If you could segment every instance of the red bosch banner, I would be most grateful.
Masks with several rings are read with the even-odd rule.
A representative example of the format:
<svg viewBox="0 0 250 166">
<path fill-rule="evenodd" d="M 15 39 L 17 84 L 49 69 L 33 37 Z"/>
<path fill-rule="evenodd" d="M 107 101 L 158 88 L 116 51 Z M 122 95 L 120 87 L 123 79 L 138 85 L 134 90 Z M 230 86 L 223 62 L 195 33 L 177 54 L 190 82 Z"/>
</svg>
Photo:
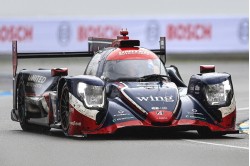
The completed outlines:
<svg viewBox="0 0 250 166">
<path fill-rule="evenodd" d="M 184 24 L 171 24 L 167 25 L 166 30 L 166 34 L 168 41 L 175 40 L 210 40 L 212 37 L 212 25 L 208 24 L 198 24 L 200 23 L 194 24 L 188 24 L 182 23 Z"/>
<path fill-rule="evenodd" d="M 70 18 L 34 19 L 0 19 L 0 52 L 11 52 L 11 40 L 17 40 L 18 46 L 18 50 L 27 52 L 36 51 L 84 51 L 88 50 L 88 37 L 112 38 L 113 39 L 117 37 L 121 29 L 127 29 L 129 32 L 129 39 L 140 39 L 141 46 L 146 48 L 153 49 L 159 48 L 159 41 L 160 37 L 166 37 L 167 51 L 169 53 L 193 53 L 226 52 L 247 52 L 249 49 L 249 21 L 248 16 L 244 17 L 226 17 L 186 18 L 166 18 L 158 19 L 154 18 L 148 19 L 144 18 L 128 19 L 98 19 Z"/>
<path fill-rule="evenodd" d="M 117 26 L 111 25 L 95 25 L 97 26 L 92 25 L 88 26 L 81 25 L 77 27 L 77 35 L 78 41 L 87 41 L 89 36 L 90 37 L 95 36 L 103 38 L 116 38 L 119 33 L 121 29 L 122 28 Z"/>
<path fill-rule="evenodd" d="M 21 41 L 31 41 L 33 38 L 33 28 L 32 26 L 16 25 L 1 25 L 0 28 L 0 42 L 9 42 L 14 40 Z"/>
</svg>

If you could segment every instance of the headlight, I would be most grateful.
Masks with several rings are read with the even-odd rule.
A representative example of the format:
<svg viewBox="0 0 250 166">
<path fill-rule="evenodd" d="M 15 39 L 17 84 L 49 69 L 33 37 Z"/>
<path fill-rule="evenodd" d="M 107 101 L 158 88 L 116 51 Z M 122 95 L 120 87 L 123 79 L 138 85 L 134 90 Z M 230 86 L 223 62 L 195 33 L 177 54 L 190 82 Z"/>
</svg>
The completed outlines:
<svg viewBox="0 0 250 166">
<path fill-rule="evenodd" d="M 102 86 L 89 85 L 81 82 L 78 84 L 77 91 L 78 89 L 78 94 L 88 108 L 103 108 L 104 106 L 105 96 L 104 87 Z"/>
<path fill-rule="evenodd" d="M 231 90 L 231 86 L 229 80 L 226 80 L 221 83 L 217 84 L 206 85 L 205 88 L 205 94 L 208 104 L 213 105 L 222 105 L 226 104 L 228 96 Z"/>
</svg>

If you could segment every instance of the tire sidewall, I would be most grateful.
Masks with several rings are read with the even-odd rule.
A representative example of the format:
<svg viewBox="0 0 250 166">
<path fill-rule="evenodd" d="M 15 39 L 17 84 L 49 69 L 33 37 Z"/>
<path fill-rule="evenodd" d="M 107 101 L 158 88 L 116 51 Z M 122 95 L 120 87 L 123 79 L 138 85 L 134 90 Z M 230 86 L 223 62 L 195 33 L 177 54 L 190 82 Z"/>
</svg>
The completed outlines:
<svg viewBox="0 0 250 166">
<path fill-rule="evenodd" d="M 67 111 L 69 115 L 68 116 L 68 124 L 69 122 L 70 117 L 69 106 L 69 89 L 67 85 L 67 83 L 65 83 L 62 89 L 62 91 L 60 99 L 60 107 L 59 105 L 60 111 L 61 123 L 62 129 L 65 135 L 68 135 L 69 125 L 69 124 L 66 126 L 65 127 L 62 121 L 62 104 L 63 98 L 65 93 L 67 93 L 68 97 L 68 102 L 67 100 L 68 105 L 68 109 L 63 111 Z"/>
</svg>

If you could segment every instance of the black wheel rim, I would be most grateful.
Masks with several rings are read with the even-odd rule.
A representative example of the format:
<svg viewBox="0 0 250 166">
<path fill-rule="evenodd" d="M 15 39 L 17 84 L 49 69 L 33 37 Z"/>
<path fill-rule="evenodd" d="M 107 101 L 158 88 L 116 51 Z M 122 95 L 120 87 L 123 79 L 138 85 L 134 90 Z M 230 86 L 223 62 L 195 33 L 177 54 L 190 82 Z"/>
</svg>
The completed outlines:
<svg viewBox="0 0 250 166">
<path fill-rule="evenodd" d="M 62 94 L 61 103 L 61 119 L 62 129 L 65 131 L 67 131 L 69 127 L 69 96 L 67 88 L 66 90 L 65 88 Z"/>
</svg>

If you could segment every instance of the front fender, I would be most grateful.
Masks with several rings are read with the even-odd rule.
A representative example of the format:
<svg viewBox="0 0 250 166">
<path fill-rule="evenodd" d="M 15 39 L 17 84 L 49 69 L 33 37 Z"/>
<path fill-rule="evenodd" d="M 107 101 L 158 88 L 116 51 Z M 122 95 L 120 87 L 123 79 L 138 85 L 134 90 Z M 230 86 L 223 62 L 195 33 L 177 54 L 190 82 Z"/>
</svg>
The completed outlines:
<svg viewBox="0 0 250 166">
<path fill-rule="evenodd" d="M 209 73 L 205 73 L 194 75 L 191 77 L 189 82 L 187 94 L 193 97 L 197 100 L 207 109 L 209 114 L 219 123 L 224 127 L 229 128 L 234 128 L 235 126 L 236 112 L 236 106 L 234 92 L 233 85 L 231 77 L 231 75 L 227 73 L 223 73 L 211 72 Z M 230 89 L 226 97 L 226 101 L 224 103 L 220 104 L 220 103 L 212 105 L 207 101 L 205 88 L 209 85 L 217 85 L 221 84 L 226 81 L 228 82 L 227 86 L 231 88 Z M 220 93 L 222 92 L 216 92 L 210 94 L 214 94 Z M 224 92 L 225 94 L 225 89 Z"/>
</svg>

